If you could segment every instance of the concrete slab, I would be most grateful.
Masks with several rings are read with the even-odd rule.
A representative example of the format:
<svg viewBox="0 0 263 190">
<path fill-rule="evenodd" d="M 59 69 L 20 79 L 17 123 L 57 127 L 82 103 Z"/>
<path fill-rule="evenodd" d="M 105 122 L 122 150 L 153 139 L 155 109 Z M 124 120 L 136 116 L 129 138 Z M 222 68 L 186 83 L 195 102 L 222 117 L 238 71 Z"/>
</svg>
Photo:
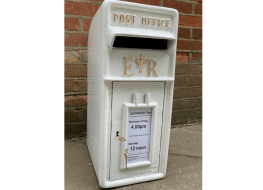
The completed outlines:
<svg viewBox="0 0 263 190">
<path fill-rule="evenodd" d="M 114 188 L 112 189 L 121 190 L 144 190 L 149 189 L 154 190 L 158 189 L 185 190 L 201 190 L 202 188 L 202 125 L 183 128 L 175 128 L 171 129 L 171 134 L 169 152 L 167 173 L 164 179 L 126 186 Z M 85 139 L 82 138 L 75 141 L 71 139 L 65 141 L 65 190 L 75 190 L 100 189 L 94 169 L 92 165 L 88 150 L 86 144 Z"/>
<path fill-rule="evenodd" d="M 181 156 L 169 155 L 168 162 L 167 172 L 166 176 L 162 179 L 160 180 L 152 181 L 121 187 L 116 188 L 116 190 L 158 190 L 162 189 L 169 190 L 201 190 L 202 188 L 202 159 L 200 158 L 189 157 Z"/>
<path fill-rule="evenodd" d="M 202 157 L 202 125 L 200 124 L 195 126 L 180 128 L 172 128 L 170 134 L 169 152 L 170 154 L 181 155 L 187 155 L 191 156 Z"/>
<path fill-rule="evenodd" d="M 100 189 L 94 169 L 91 163 L 92 163 L 85 141 L 79 141 L 75 142 L 65 141 L 65 190 L 83 190 Z"/>
</svg>

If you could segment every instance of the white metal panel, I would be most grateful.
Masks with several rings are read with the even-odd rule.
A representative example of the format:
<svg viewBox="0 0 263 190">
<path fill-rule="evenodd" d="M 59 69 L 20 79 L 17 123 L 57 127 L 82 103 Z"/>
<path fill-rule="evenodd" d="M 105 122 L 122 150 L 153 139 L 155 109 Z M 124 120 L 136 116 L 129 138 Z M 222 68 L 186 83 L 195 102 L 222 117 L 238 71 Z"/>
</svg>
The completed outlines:
<svg viewBox="0 0 263 190">
<path fill-rule="evenodd" d="M 100 65 L 102 61 L 102 57 L 100 56 L 102 53 L 102 40 L 103 32 L 101 29 L 103 19 L 102 18 L 102 9 L 99 9 L 94 17 L 90 27 L 88 46 L 88 55 L 89 53 L 88 60 L 88 85 L 87 116 L 87 144 L 89 151 L 97 177 L 100 178 L 100 156 L 101 152 L 97 150 L 101 150 L 102 146 L 100 137 L 101 129 L 101 106 L 100 102 L 102 90 L 101 87 L 101 83 L 103 80 L 102 76 L 102 72 L 100 68 Z"/>
</svg>

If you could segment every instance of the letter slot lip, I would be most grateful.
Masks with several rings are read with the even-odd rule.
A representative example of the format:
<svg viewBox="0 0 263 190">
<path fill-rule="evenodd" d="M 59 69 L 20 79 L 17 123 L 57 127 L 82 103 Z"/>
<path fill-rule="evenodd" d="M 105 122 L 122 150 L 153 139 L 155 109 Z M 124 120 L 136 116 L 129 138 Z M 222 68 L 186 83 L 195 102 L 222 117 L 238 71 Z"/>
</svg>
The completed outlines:
<svg viewBox="0 0 263 190">
<path fill-rule="evenodd" d="M 155 50 L 162 51 L 166 51 L 171 52 L 173 49 L 176 42 L 176 39 L 174 35 L 170 32 L 165 31 L 161 31 L 146 29 L 131 28 L 119 27 L 112 27 L 109 31 L 109 48 L 111 49 L 115 48 L 126 49 L 141 49 L 139 48 L 130 48 L 126 47 L 126 48 L 117 47 L 113 47 L 114 42 L 116 37 L 129 37 L 142 38 L 158 40 L 158 39 L 167 40 L 167 49 L 163 49 L 159 50 L 160 49 L 154 49 Z M 149 49 L 143 48 L 143 50 L 153 50 L 151 49 Z"/>
</svg>

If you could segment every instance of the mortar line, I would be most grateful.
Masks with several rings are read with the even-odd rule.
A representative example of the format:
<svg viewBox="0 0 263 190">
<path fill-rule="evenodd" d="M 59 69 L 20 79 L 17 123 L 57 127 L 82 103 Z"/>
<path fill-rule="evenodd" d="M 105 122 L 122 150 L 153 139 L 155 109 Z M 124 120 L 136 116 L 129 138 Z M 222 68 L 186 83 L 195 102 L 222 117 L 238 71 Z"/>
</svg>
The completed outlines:
<svg viewBox="0 0 263 190">
<path fill-rule="evenodd" d="M 83 27 L 84 29 L 83 19 L 79 19 L 79 31 L 85 33 L 88 31 L 84 31 Z M 88 33 L 87 32 L 87 34 L 88 34 Z"/>
<path fill-rule="evenodd" d="M 179 25 L 178 27 L 180 28 L 184 28 L 195 29 L 202 29 L 202 27 L 198 27 L 190 26 Z"/>
<path fill-rule="evenodd" d="M 79 61 L 77 62 L 64 62 L 65 65 L 87 65 L 87 62 Z"/>
<path fill-rule="evenodd" d="M 198 39 L 190 38 L 191 39 L 187 38 L 178 38 L 178 40 L 192 41 L 202 41 L 202 39 Z"/>
<path fill-rule="evenodd" d="M 102 3 L 103 2 L 94 1 L 80 0 L 66 0 L 64 1 L 71 2 L 76 2 L 90 4 L 94 4 L 101 5 Z"/>
<path fill-rule="evenodd" d="M 198 2 L 189 0 L 172 0 L 175 1 L 186 2 L 187 3 L 198 4 Z"/>
<path fill-rule="evenodd" d="M 66 18 L 71 18 L 84 19 L 88 19 L 92 20 L 94 18 L 90 16 L 80 15 L 71 15 L 67 14 L 63 16 Z"/>
<path fill-rule="evenodd" d="M 190 97 L 188 98 L 175 98 L 172 100 L 190 100 L 199 99 L 203 97 Z"/>
<path fill-rule="evenodd" d="M 197 53 L 202 53 L 202 50 L 178 50 L 175 52 L 187 52 L 192 53 L 190 52 Z"/>
<path fill-rule="evenodd" d="M 65 29 L 64 34 L 87 34 L 85 35 L 89 34 L 89 31 L 84 31 L 83 28 L 83 24 L 81 23 L 79 24 L 82 24 L 82 28 L 80 26 L 80 30 L 79 31 L 74 31 L 66 30 Z M 82 20 L 81 18 L 80 20 Z M 82 29 L 82 32 L 81 30 Z"/>
<path fill-rule="evenodd" d="M 203 158 L 201 157 L 188 155 L 177 154 L 171 153 L 167 153 L 169 154 L 179 156 L 191 157 L 198 158 Z"/>
<path fill-rule="evenodd" d="M 65 46 L 63 47 L 67 50 L 77 50 L 75 49 L 83 50 L 87 50 L 87 46 Z"/>
<path fill-rule="evenodd" d="M 184 86 L 174 86 L 174 88 L 179 89 L 193 88 L 198 88 L 203 87 L 201 85 L 197 86 L 191 86 L 188 85 Z"/>
<path fill-rule="evenodd" d="M 71 108 L 65 108 L 65 110 L 63 111 L 78 110 L 78 109 L 87 109 L 87 107 L 85 106 L 84 107 L 71 107 Z M 86 120 L 78 120 L 81 123 L 85 122 Z M 67 121 L 67 122 L 70 122 L 70 121 Z M 71 121 L 71 122 L 74 122 L 74 121 Z M 75 121 L 76 123 L 77 121 Z"/>
<path fill-rule="evenodd" d="M 79 93 L 71 92 L 67 92 L 63 94 L 66 96 L 75 95 L 87 95 L 87 92 L 77 92 Z"/>
<path fill-rule="evenodd" d="M 186 108 L 178 109 L 174 109 L 172 110 L 179 111 L 191 111 L 198 110 L 202 110 L 202 107 L 197 107 L 199 108 Z M 174 100 L 174 99 L 173 98 L 173 100 Z"/>
<path fill-rule="evenodd" d="M 87 79 L 87 77 L 64 77 L 65 80 L 80 80 Z"/>
<path fill-rule="evenodd" d="M 180 15 L 185 16 L 192 16 L 202 18 L 202 15 L 193 14 L 191 13 L 192 14 L 179 12 L 179 17 Z"/>
<path fill-rule="evenodd" d="M 75 124 L 73 123 L 78 124 L 85 124 L 85 120 L 81 120 L 83 121 L 67 121 L 64 123 L 71 124 Z"/>
</svg>

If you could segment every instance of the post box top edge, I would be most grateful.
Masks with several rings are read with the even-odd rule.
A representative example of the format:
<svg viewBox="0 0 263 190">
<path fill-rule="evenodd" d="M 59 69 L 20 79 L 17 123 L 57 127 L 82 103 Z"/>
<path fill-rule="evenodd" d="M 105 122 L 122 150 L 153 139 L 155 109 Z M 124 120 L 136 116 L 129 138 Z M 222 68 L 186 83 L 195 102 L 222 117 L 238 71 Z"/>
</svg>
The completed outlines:
<svg viewBox="0 0 263 190">
<path fill-rule="evenodd" d="M 137 3 L 127 2 L 116 0 L 107 0 L 105 1 L 104 1 L 99 9 L 103 9 L 101 11 L 101 17 L 104 18 L 103 21 L 103 26 L 108 29 L 115 26 L 111 26 L 110 21 L 110 17 L 111 7 L 118 7 L 120 6 L 125 9 L 135 9 L 139 11 L 145 12 L 145 14 L 148 14 L 148 12 L 153 12 L 155 13 L 168 15 L 170 16 L 172 20 L 171 23 L 174 27 L 169 31 L 168 32 L 172 33 L 177 40 L 178 25 L 179 23 L 179 14 L 177 10 L 175 9 L 164 7 L 149 5 L 141 4 Z M 104 32 L 108 31 L 109 30 L 104 30 Z M 126 27 L 130 28 L 129 26 Z"/>
<path fill-rule="evenodd" d="M 101 6 L 109 7 L 113 5 L 113 6 L 116 5 L 121 5 L 125 6 L 128 5 L 133 7 L 137 7 L 149 9 L 155 10 L 163 12 L 166 12 L 167 14 L 167 11 L 171 13 L 172 14 L 174 14 L 174 17 L 178 17 L 179 16 L 179 12 L 175 9 L 171 8 L 158 6 L 152 5 L 141 4 L 139 3 L 127 2 L 116 0 L 104 0 L 104 1 Z"/>
</svg>

